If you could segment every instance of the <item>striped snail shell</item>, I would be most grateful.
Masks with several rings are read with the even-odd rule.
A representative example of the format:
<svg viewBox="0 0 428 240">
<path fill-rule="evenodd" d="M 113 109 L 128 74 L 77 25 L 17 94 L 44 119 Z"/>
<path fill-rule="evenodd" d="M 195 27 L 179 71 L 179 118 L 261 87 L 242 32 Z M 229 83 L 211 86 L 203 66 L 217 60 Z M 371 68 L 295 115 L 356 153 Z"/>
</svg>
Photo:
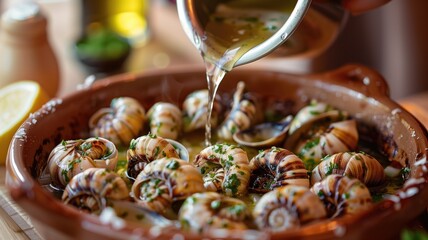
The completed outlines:
<svg viewBox="0 0 428 240">
<path fill-rule="evenodd" d="M 131 189 L 131 195 L 137 203 L 141 206 L 162 214 L 168 209 L 170 209 L 171 205 L 174 201 L 183 200 L 194 193 L 206 191 L 203 184 L 202 176 L 194 166 L 183 160 L 176 158 L 163 158 L 149 163 L 137 177 Z"/>
<path fill-rule="evenodd" d="M 302 160 L 291 152 L 285 149 L 274 147 L 263 151 L 251 159 L 250 164 L 251 171 L 250 188 L 258 192 L 267 192 L 274 189 L 274 188 L 286 185 L 297 185 L 307 187 L 309 187 L 309 178 L 306 169 Z"/>
<path fill-rule="evenodd" d="M 161 137 L 151 134 L 141 136 L 136 139 L 131 140 L 130 146 L 127 152 L 127 157 L 128 163 L 127 174 L 130 179 L 135 179 L 138 175 L 144 168 L 147 164 L 157 159 L 166 158 L 164 157 L 173 158 L 179 158 L 179 155 L 174 146 L 165 139 Z"/>
<path fill-rule="evenodd" d="M 113 142 L 115 145 L 126 146 L 133 138 L 137 137 L 144 127 L 145 115 L 145 111 L 142 105 L 135 99 L 128 97 L 120 97 L 112 100 L 109 108 L 103 108 L 99 110 L 90 118 L 89 123 L 90 131 L 93 136 L 106 138 Z"/>
<path fill-rule="evenodd" d="M 294 132 L 285 142 L 285 148 L 289 149 L 294 152 L 304 161 L 306 168 L 310 171 L 320 162 L 323 157 L 341 152 L 353 151 L 357 149 L 359 135 L 358 134 L 356 121 L 354 119 L 335 122 L 330 122 L 330 117 L 319 119 L 314 122 L 308 122 Z"/>
<path fill-rule="evenodd" d="M 318 119 L 323 118 L 326 116 L 333 116 L 331 115 L 341 116 L 342 119 L 344 119 L 348 116 L 348 112 L 341 111 L 336 109 L 332 106 L 326 103 L 317 101 L 318 100 L 313 99 L 308 105 L 299 110 L 290 125 L 289 133 L 291 134 L 303 125 L 308 122 Z"/>
<path fill-rule="evenodd" d="M 363 211 L 372 205 L 372 198 L 368 189 L 360 180 L 346 176 L 334 174 L 328 176 L 320 182 L 315 183 L 310 190 L 316 194 L 323 202 L 326 207 L 327 211 L 329 217 L 333 218 L 347 214 L 354 214 L 358 212 Z"/>
<path fill-rule="evenodd" d="M 219 229 L 240 230 L 248 229 L 244 222 L 250 214 L 248 209 L 244 202 L 238 199 L 225 196 L 215 192 L 205 192 L 203 193 L 196 193 L 186 199 L 179 212 L 179 220 L 183 230 L 199 234 L 207 232 L 211 230 Z"/>
<path fill-rule="evenodd" d="M 62 196 L 62 201 L 66 204 L 72 205 L 82 210 L 94 213 L 99 212 L 107 206 L 109 200 L 124 200 L 129 198 L 129 191 L 125 182 L 118 174 L 108 170 L 100 168 L 89 168 L 73 177 L 69 183 L 68 183 Z"/>
<path fill-rule="evenodd" d="M 191 93 L 187 96 L 182 105 L 183 120 L 183 124 L 184 132 L 189 132 L 193 131 L 197 129 L 204 129 L 207 121 L 208 115 L 208 90 L 204 89 L 202 90 L 198 90 Z M 219 100 L 220 96 L 216 95 L 213 105 L 213 109 L 211 117 L 211 124 L 213 127 L 217 126 L 219 115 L 222 109 L 222 106 Z"/>
<path fill-rule="evenodd" d="M 339 153 L 330 156 L 326 156 L 321 162 L 320 164 L 313 169 L 311 179 L 312 184 L 321 181 L 329 175 L 334 174 L 345 175 L 349 177 L 356 178 L 368 186 L 375 186 L 381 184 L 385 179 L 385 175 L 384 170 L 381 164 L 373 157 L 365 153 L 347 152 Z"/>
<path fill-rule="evenodd" d="M 175 105 L 171 103 L 162 102 L 158 102 L 151 107 L 148 112 L 150 128 L 151 133 L 161 137 L 176 140 L 180 134 L 182 122 L 182 117 L 181 110 Z"/>
<path fill-rule="evenodd" d="M 326 217 L 326 211 L 324 206 L 318 197 L 309 190 L 309 188 L 300 186 L 287 185 L 275 189 L 263 195 L 261 199 L 257 203 L 253 211 L 253 217 L 258 229 L 271 231 L 275 232 L 298 228 L 307 223 L 317 220 L 322 219 Z"/>
<path fill-rule="evenodd" d="M 247 154 L 244 150 L 233 145 L 223 144 L 216 144 L 203 149 L 195 158 L 193 164 L 198 167 L 206 180 L 205 185 L 209 191 L 223 191 L 228 196 L 239 196 L 244 195 L 247 191 L 250 175 L 250 168 Z M 219 171 L 220 168 L 224 169 L 223 172 Z M 215 182 L 221 182 L 221 189 L 219 184 Z M 206 177 L 210 175 L 214 177 Z"/>
<path fill-rule="evenodd" d="M 257 100 L 255 96 L 249 93 L 245 93 L 245 82 L 238 82 L 237 89 L 233 96 L 233 101 L 232 108 L 221 125 L 217 128 L 217 134 L 219 138 L 227 140 L 233 140 L 233 134 L 238 131 L 247 129 L 253 125 L 261 121 L 262 117 L 262 111 Z"/>
<path fill-rule="evenodd" d="M 90 138 L 85 140 L 81 139 L 77 140 L 71 140 L 63 141 L 54 148 L 51 152 L 48 159 L 48 169 L 54 186 L 60 188 L 64 188 L 73 177 L 79 173 L 89 168 L 105 168 L 112 171 L 115 169 L 118 159 L 118 152 L 114 144 L 108 140 L 100 137 L 101 138 Z"/>
</svg>

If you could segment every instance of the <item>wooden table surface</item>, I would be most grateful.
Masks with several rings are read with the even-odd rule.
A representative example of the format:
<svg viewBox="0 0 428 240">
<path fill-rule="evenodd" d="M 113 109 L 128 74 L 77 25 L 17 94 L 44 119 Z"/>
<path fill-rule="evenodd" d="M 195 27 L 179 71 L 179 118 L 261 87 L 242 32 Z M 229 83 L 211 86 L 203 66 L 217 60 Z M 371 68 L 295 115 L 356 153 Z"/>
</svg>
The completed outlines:
<svg viewBox="0 0 428 240">
<path fill-rule="evenodd" d="M 76 1 L 66 0 L 48 1 L 38 0 L 49 19 L 49 26 L 50 38 L 58 59 L 61 71 L 62 82 L 58 95 L 63 96 L 75 90 L 77 85 L 83 82 L 87 73 L 73 57 L 70 47 L 78 35 L 79 31 L 78 25 L 79 21 L 79 7 Z M 124 69 L 125 72 L 142 71 L 146 69 L 194 64 L 198 64 L 193 54 L 181 54 L 184 52 L 175 51 L 158 39 L 154 35 L 148 43 L 148 44 L 140 48 L 134 50 Z M 5 189 L 4 182 L 5 170 L 4 166 L 0 166 L 0 239 L 41 239 L 31 224 L 31 222 L 22 210 L 11 202 Z M 428 127 L 428 93 L 413 96 L 399 101 L 402 105 L 419 119 L 424 125 Z M 154 61 L 157 56 L 165 62 Z M 168 17 L 164 13 L 156 15 L 163 17 Z M 11 0 L 7 0 L 4 6 L 8 6 Z M 155 9 L 159 12 L 163 9 Z"/>
</svg>

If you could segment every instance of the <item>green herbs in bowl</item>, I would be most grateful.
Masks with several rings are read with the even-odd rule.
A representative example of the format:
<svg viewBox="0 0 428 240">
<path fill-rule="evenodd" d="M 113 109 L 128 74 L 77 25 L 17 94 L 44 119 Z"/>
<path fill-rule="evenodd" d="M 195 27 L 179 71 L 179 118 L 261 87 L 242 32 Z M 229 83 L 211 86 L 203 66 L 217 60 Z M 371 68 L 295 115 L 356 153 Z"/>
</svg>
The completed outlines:
<svg viewBox="0 0 428 240">
<path fill-rule="evenodd" d="M 118 35 L 112 31 L 107 29 L 98 29 L 85 35 L 76 42 L 75 49 L 78 59 L 85 65 L 92 70 L 105 72 L 108 71 L 114 71 L 121 67 L 129 55 L 131 50 L 131 47 L 127 40 Z"/>
</svg>

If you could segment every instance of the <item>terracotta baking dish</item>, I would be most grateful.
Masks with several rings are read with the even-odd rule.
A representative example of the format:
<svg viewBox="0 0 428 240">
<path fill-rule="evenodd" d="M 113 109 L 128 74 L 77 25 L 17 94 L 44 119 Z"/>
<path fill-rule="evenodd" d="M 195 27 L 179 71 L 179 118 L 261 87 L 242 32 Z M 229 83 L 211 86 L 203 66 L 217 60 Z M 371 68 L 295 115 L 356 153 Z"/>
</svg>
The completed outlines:
<svg viewBox="0 0 428 240">
<path fill-rule="evenodd" d="M 360 133 L 387 154 L 389 159 L 400 162 L 411 169 L 409 176 L 403 187 L 395 196 L 377 203 L 369 210 L 356 215 L 320 222 L 302 227 L 302 229 L 272 234 L 260 231 L 224 232 L 208 237 L 217 238 L 244 238 L 261 239 L 265 238 L 298 239 L 304 238 L 319 239 L 330 239 L 334 238 L 353 239 L 388 239 L 398 234 L 402 226 L 425 210 L 428 203 L 428 191 L 427 132 L 415 118 L 389 98 L 388 86 L 382 77 L 374 71 L 366 67 L 358 65 L 348 65 L 336 70 L 320 74 L 300 76 L 262 70 L 242 68 L 232 71 L 222 83 L 219 91 L 232 91 L 240 79 L 246 82 L 249 90 L 275 99 L 288 100 L 295 111 L 310 99 L 315 98 L 347 111 L 358 121 Z M 124 228 L 116 229 L 107 224 L 102 224 L 98 217 L 81 213 L 77 209 L 65 205 L 42 187 L 37 180 L 46 164 L 50 151 L 63 139 L 83 138 L 88 136 L 88 119 L 99 107 L 108 105 L 112 98 L 122 96 L 131 96 L 141 101 L 146 109 L 156 102 L 162 100 L 180 104 L 189 92 L 206 87 L 204 71 L 199 68 L 195 69 L 167 70 L 114 76 L 97 82 L 89 88 L 78 91 L 62 99 L 52 100 L 27 120 L 16 134 L 10 146 L 7 162 L 7 170 L 6 183 L 12 197 L 31 217 L 36 227 L 42 235 L 49 239 L 110 239 L 117 238 L 132 239 L 141 237 L 148 238 L 165 238 L 176 237 L 197 238 L 201 237 L 177 231 L 160 231 L 156 228 L 146 229 L 128 222 Z"/>
</svg>

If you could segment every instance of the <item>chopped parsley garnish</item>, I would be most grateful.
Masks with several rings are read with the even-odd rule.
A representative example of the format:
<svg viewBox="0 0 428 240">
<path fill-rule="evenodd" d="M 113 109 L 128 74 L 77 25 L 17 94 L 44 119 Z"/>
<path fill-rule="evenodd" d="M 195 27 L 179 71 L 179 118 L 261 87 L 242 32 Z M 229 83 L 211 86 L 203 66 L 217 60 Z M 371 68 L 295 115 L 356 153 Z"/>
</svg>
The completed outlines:
<svg viewBox="0 0 428 240">
<path fill-rule="evenodd" d="M 134 139 L 132 139 L 130 143 L 130 145 L 129 149 L 131 150 L 135 150 L 136 148 L 136 144 L 137 146 L 138 141 Z"/>
<path fill-rule="evenodd" d="M 221 201 L 219 200 L 214 200 L 216 201 L 212 201 L 211 204 L 211 208 L 215 210 L 219 209 L 221 205 Z"/>
<path fill-rule="evenodd" d="M 233 195 L 237 195 L 236 194 L 238 190 L 239 184 L 240 186 L 240 181 L 235 173 L 233 173 L 226 179 L 224 183 L 224 187 L 231 190 Z"/>
<path fill-rule="evenodd" d="M 175 160 L 173 160 L 166 165 L 166 166 L 168 169 L 175 170 L 179 168 L 180 166 L 179 162 Z"/>
</svg>

